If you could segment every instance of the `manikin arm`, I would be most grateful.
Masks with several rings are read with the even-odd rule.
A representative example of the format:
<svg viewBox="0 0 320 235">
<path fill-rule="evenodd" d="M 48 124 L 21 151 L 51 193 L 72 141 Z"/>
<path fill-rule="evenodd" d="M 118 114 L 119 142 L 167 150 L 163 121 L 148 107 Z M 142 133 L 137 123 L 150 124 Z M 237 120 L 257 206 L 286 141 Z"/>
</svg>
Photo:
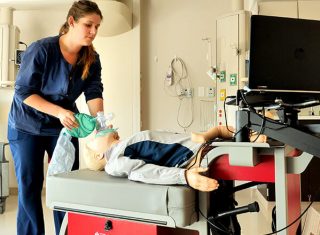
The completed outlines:
<svg viewBox="0 0 320 235">
<path fill-rule="evenodd" d="M 166 185 L 179 184 L 187 184 L 191 187 L 198 190 L 203 191 L 211 191 L 217 189 L 219 185 L 217 181 L 208 177 L 202 175 L 200 174 L 208 170 L 204 168 L 194 168 L 186 170 L 181 168 L 160 166 L 152 164 L 145 164 L 145 162 L 141 160 L 135 159 L 131 159 L 127 157 L 120 157 L 114 162 L 108 162 L 105 168 L 106 172 L 111 175 L 118 176 L 126 177 L 127 176 L 130 180 L 153 184 L 162 184 Z"/>
<path fill-rule="evenodd" d="M 211 128 L 207 131 L 202 133 L 191 133 L 191 138 L 193 142 L 200 143 L 204 143 L 216 138 L 221 138 L 226 139 L 231 138 L 233 137 L 234 129 L 233 127 L 229 126 L 230 127 L 222 126 L 216 126 Z"/>
</svg>

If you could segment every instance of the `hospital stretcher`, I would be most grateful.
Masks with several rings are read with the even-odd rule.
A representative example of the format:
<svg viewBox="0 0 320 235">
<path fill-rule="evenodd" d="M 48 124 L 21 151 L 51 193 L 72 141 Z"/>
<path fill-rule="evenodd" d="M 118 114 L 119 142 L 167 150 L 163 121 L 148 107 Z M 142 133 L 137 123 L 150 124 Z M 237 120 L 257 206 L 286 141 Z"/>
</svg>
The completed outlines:
<svg viewBox="0 0 320 235">
<path fill-rule="evenodd" d="M 103 172 L 97 172 L 83 169 L 68 173 L 64 173 L 48 177 L 46 189 L 46 205 L 52 209 L 66 211 L 67 213 L 60 233 L 71 235 L 91 234 L 98 235 L 172 235 L 210 235 L 210 227 L 204 216 L 208 216 L 210 203 L 220 203 L 210 200 L 209 193 L 196 191 L 186 186 L 153 185 L 130 181 L 125 178 L 112 177 Z M 278 230 L 289 224 L 300 215 L 300 173 L 304 171 L 313 156 L 307 153 L 297 154 L 291 151 L 290 155 L 300 155 L 293 157 L 287 156 L 287 147 L 282 144 L 255 143 L 241 142 L 219 142 L 213 143 L 216 147 L 206 154 L 201 164 L 205 167 L 209 166 L 209 176 L 218 179 L 265 182 L 275 182 L 276 202 L 276 225 Z M 288 234 L 296 234 L 298 222 L 289 228 L 277 233 L 281 235 Z"/>
</svg>

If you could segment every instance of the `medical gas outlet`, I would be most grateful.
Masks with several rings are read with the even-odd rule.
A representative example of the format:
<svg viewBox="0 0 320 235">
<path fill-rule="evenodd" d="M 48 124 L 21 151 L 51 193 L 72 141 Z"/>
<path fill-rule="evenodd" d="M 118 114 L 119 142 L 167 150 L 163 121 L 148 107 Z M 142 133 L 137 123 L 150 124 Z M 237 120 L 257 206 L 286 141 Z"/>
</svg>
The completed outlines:
<svg viewBox="0 0 320 235">
<path fill-rule="evenodd" d="M 180 96 L 190 97 L 190 99 L 193 95 L 193 88 L 181 88 L 180 92 Z"/>
</svg>

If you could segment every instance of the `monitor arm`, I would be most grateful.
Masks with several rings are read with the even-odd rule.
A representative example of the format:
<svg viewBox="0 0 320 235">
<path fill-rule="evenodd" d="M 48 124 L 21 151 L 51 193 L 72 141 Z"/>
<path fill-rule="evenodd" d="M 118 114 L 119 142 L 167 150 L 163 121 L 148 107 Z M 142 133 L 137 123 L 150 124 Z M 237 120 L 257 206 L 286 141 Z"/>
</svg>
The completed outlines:
<svg viewBox="0 0 320 235">
<path fill-rule="evenodd" d="M 235 138 L 237 142 L 248 142 L 250 130 L 252 130 L 265 135 L 273 139 L 281 142 L 318 157 L 320 157 L 320 137 L 316 134 L 320 132 L 320 120 L 298 120 L 297 115 L 298 112 L 294 109 L 284 109 L 278 111 L 279 116 L 279 120 L 274 120 L 263 116 L 251 110 L 244 108 L 242 108 L 236 112 L 236 131 Z"/>
</svg>

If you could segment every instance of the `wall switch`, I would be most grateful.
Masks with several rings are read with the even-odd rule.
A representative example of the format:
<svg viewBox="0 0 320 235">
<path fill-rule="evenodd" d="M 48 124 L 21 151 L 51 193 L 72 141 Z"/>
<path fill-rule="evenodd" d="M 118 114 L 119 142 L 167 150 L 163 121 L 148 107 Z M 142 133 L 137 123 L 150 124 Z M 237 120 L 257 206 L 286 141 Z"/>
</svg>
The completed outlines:
<svg viewBox="0 0 320 235">
<path fill-rule="evenodd" d="M 198 96 L 200 97 L 204 97 L 205 95 L 205 91 L 204 87 L 198 87 Z"/>
</svg>

